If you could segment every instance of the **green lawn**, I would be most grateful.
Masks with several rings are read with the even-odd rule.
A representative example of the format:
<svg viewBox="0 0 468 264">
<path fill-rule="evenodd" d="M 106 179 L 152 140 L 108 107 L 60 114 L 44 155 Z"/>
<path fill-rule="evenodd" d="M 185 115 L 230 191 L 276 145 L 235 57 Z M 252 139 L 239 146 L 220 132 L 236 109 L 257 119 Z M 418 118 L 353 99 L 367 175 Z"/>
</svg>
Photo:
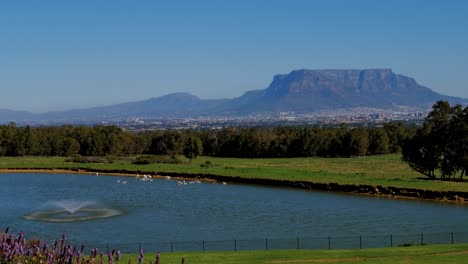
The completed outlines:
<svg viewBox="0 0 468 264">
<path fill-rule="evenodd" d="M 129 158 L 117 160 L 113 163 L 100 164 L 68 163 L 61 157 L 20 157 L 16 158 L 0 157 L 0 168 L 85 168 L 105 170 L 112 169 L 158 173 L 162 175 L 166 172 L 193 173 L 203 173 L 250 178 L 262 178 L 288 180 L 299 180 L 315 182 L 350 184 L 364 184 L 438 190 L 468 191 L 468 182 L 430 181 L 421 179 L 421 175 L 414 172 L 401 160 L 399 155 L 385 155 L 379 156 L 356 158 L 300 158 L 278 159 L 250 159 L 228 158 L 200 157 L 189 163 L 177 165 L 168 164 L 132 165 Z M 180 263 L 183 255 L 187 264 L 206 263 L 224 263 L 228 264 L 241 263 L 377 263 L 381 264 L 390 263 L 468 263 L 468 244 L 456 245 L 435 245 L 392 248 L 353 250 L 279 250 L 223 252 L 162 253 L 161 264 Z M 137 255 L 125 255 L 120 263 L 127 263 L 130 258 L 132 263 L 137 263 Z M 155 252 L 150 253 L 146 248 L 145 263 L 154 262 L 155 258 Z M 209 160 L 215 167 L 204 168 L 199 165 Z"/>
<path fill-rule="evenodd" d="M 265 263 L 287 263 L 291 264 L 298 263 L 376 263 L 381 264 L 392 263 L 419 263 L 423 264 L 440 263 L 468 263 L 468 244 L 458 244 L 454 245 L 434 245 L 393 248 L 387 248 L 356 250 L 278 250 L 227 252 L 201 252 L 179 253 L 161 253 L 160 264 L 172 264 L 181 263 L 181 258 L 185 257 L 185 264 L 197 264 L 220 263 L 224 264 Z M 128 263 L 129 259 L 133 263 L 137 263 L 137 254 L 133 255 L 123 255 L 121 263 Z M 144 263 L 155 263 L 155 252 L 145 254 Z"/>
<path fill-rule="evenodd" d="M 204 173 L 228 176 L 237 176 L 247 178 L 262 178 L 297 181 L 308 181 L 321 183 L 360 184 L 388 186 L 446 191 L 468 191 L 468 182 L 442 181 L 433 181 L 425 180 L 423 176 L 411 170 L 407 164 L 401 161 L 400 155 L 388 155 L 353 158 L 297 158 L 263 159 L 222 158 L 208 157 L 199 157 L 190 163 L 174 165 L 173 164 L 132 165 L 129 159 L 116 160 L 114 163 L 100 164 L 70 163 L 64 162 L 65 158 L 59 157 L 0 157 L 0 168 L 77 168 L 114 169 L 158 173 L 162 175 L 166 172 L 192 173 Z M 216 166 L 207 168 L 201 167 L 200 164 L 209 161 Z"/>
</svg>

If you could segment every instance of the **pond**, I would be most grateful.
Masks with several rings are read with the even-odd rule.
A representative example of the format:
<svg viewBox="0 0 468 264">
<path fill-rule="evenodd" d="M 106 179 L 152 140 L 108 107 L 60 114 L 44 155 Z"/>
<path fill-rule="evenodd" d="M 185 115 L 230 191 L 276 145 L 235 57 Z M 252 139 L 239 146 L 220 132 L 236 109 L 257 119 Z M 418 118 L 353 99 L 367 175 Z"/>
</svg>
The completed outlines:
<svg viewBox="0 0 468 264">
<path fill-rule="evenodd" d="M 146 243 L 185 241 L 281 238 L 369 236 L 377 235 L 464 232 L 468 232 L 468 207 L 464 206 L 413 200 L 401 200 L 332 193 L 236 184 L 193 183 L 159 179 L 144 181 L 131 177 L 98 176 L 94 175 L 6 173 L 0 175 L 0 229 L 8 227 L 16 232 L 24 231 L 27 236 L 52 240 L 64 233 L 73 241 L 91 246 L 109 244 L 116 247 Z"/>
</svg>

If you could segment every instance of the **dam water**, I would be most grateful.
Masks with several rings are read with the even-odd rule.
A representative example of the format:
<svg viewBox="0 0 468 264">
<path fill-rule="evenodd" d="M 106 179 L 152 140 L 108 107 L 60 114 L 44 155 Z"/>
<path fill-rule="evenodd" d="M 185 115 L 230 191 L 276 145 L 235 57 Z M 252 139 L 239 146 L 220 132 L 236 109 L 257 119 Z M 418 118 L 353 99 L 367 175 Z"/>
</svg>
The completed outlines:
<svg viewBox="0 0 468 264">
<path fill-rule="evenodd" d="M 172 241 L 211 241 L 253 239 L 278 239 L 282 238 L 363 236 L 432 233 L 468 232 L 468 206 L 413 200 L 402 200 L 281 188 L 275 188 L 252 185 L 177 182 L 172 180 L 159 179 L 144 181 L 130 177 L 60 174 L 8 173 L 0 175 L 0 230 L 8 227 L 17 233 L 23 230 L 28 237 L 52 240 L 64 233 L 73 241 L 91 246 L 110 244 L 114 247 Z"/>
</svg>

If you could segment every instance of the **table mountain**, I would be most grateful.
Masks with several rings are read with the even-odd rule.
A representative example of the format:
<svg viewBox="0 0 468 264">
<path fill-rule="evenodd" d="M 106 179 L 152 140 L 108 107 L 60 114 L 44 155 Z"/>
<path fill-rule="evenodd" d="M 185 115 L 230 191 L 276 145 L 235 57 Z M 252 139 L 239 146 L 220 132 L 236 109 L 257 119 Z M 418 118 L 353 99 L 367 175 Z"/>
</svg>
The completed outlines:
<svg viewBox="0 0 468 264">
<path fill-rule="evenodd" d="M 311 112 L 316 110 L 361 107 L 369 107 L 386 109 L 398 106 L 408 106 L 424 108 L 429 108 L 438 100 L 446 100 L 452 103 L 467 103 L 466 99 L 451 97 L 439 94 L 428 88 L 420 85 L 412 78 L 394 73 L 389 69 L 345 70 L 295 70 L 288 74 L 275 75 L 268 88 L 246 93 L 242 96 L 232 100 L 226 110 L 245 112 L 281 112 L 285 111 L 304 112 Z"/>
</svg>

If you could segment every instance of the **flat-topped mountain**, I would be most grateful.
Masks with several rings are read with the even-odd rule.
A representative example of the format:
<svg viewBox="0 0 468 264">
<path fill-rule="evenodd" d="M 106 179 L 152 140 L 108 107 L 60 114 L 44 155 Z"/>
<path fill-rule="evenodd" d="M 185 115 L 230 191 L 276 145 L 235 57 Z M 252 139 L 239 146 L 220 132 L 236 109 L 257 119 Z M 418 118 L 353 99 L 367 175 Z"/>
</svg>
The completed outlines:
<svg viewBox="0 0 468 264">
<path fill-rule="evenodd" d="M 67 121 L 80 120 L 103 120 L 113 118 L 146 117 L 183 117 L 225 115 L 242 115 L 260 113 L 293 112 L 311 112 L 322 110 L 344 109 L 358 107 L 368 107 L 386 109 L 402 106 L 409 106 L 414 108 L 429 109 L 437 100 L 445 100 L 453 104 L 467 104 L 468 100 L 456 97 L 445 96 L 419 84 L 412 78 L 394 73 L 389 69 L 339 70 L 309 70 L 304 69 L 292 71 L 288 74 L 281 74 L 274 76 L 273 80 L 267 88 L 248 92 L 237 98 L 210 100 L 202 99 L 187 93 L 176 93 L 137 102 L 123 103 L 115 105 L 33 115 L 32 113 L 0 110 L 0 122 L 31 120 Z"/>
<path fill-rule="evenodd" d="M 370 107 L 386 109 L 398 106 L 407 106 L 428 108 L 438 100 L 447 100 L 453 103 L 466 103 L 468 100 L 439 94 L 426 87 L 420 85 L 412 78 L 393 73 L 390 69 L 344 70 L 303 70 L 295 70 L 288 74 L 275 75 L 270 85 L 265 89 L 247 93 L 240 97 L 235 99 L 230 108 L 242 105 L 242 110 L 246 112 L 256 111 L 267 112 L 292 111 L 299 112 L 310 112 L 318 110 L 327 109 L 363 107 Z"/>
</svg>

